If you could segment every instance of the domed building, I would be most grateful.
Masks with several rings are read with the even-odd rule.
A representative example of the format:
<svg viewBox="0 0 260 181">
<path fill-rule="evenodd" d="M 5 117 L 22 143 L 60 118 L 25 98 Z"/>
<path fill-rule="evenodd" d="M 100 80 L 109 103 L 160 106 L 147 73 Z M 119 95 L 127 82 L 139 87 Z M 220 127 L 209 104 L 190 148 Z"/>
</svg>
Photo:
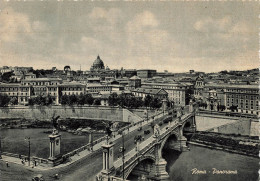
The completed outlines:
<svg viewBox="0 0 260 181">
<path fill-rule="evenodd" d="M 98 55 L 96 60 L 94 61 L 92 67 L 91 65 L 90 71 L 95 71 L 104 70 L 105 69 L 104 62 L 100 59 L 99 55 Z"/>
</svg>

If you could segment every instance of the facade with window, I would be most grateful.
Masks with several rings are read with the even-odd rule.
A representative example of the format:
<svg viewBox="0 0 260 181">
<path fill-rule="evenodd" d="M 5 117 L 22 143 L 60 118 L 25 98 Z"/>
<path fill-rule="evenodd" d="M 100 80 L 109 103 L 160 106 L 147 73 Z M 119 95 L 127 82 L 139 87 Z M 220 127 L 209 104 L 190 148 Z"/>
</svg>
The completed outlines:
<svg viewBox="0 0 260 181">
<path fill-rule="evenodd" d="M 148 95 L 153 96 L 151 97 L 157 98 L 161 100 L 166 99 L 168 99 L 168 93 L 163 89 L 159 89 L 143 88 L 138 88 L 131 91 L 132 92 L 134 96 L 139 97 L 145 98 Z"/>
<path fill-rule="evenodd" d="M 0 84 L 0 94 L 9 96 L 9 97 L 13 98 L 17 98 L 18 102 L 18 104 L 26 104 L 28 103 L 28 99 L 32 96 L 32 86 L 16 84 Z"/>
<path fill-rule="evenodd" d="M 217 105 L 223 105 L 228 109 L 233 108 L 234 110 L 235 111 L 244 113 L 255 114 L 259 114 L 259 89 L 258 85 L 240 85 L 220 84 L 206 84 L 204 90 L 203 96 L 205 100 L 209 99 L 209 94 L 207 94 L 211 91 L 215 91 L 216 92 L 216 96 Z"/>
<path fill-rule="evenodd" d="M 184 84 L 174 83 L 163 83 L 151 82 L 153 83 L 142 82 L 142 87 L 148 87 L 160 89 L 164 89 L 168 94 L 168 98 L 170 101 L 174 101 L 174 104 L 178 106 L 185 106 L 186 102 L 186 100 L 188 92 L 189 89 L 193 89 L 193 85 Z"/>
</svg>

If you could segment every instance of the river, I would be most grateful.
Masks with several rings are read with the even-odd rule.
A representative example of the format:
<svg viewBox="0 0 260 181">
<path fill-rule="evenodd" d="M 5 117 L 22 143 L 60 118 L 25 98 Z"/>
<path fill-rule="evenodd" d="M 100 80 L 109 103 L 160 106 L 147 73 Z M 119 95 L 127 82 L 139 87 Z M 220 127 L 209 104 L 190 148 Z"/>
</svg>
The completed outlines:
<svg viewBox="0 0 260 181">
<path fill-rule="evenodd" d="M 189 145 L 191 151 L 183 152 L 182 153 L 172 150 L 164 150 L 163 156 L 167 162 L 167 171 L 172 181 L 258 181 L 259 160 L 258 158 L 248 157 L 248 156 L 236 154 L 218 150 L 211 149 L 203 147 L 193 145 Z M 213 174 L 213 168 L 220 170 L 230 170 L 234 171 L 237 170 L 237 174 Z M 191 170 L 195 168 L 202 171 L 207 174 L 192 174 Z"/>
<path fill-rule="evenodd" d="M 29 129 L 0 129 L 0 131 L 1 147 L 2 151 L 7 152 L 18 154 L 27 155 L 28 153 L 28 141 L 25 140 L 25 137 L 30 137 L 31 156 L 36 156 L 42 158 L 48 158 L 49 156 L 49 140 L 48 136 L 49 134 L 43 132 L 51 130 L 51 129 L 34 128 L 36 129 L 31 128 Z M 66 132 L 62 131 L 60 132 L 61 136 L 61 154 L 63 154 L 67 153 L 88 143 L 89 139 L 88 140 L 88 135 L 84 136 L 76 135 Z M 94 134 L 93 137 L 93 141 L 102 135 L 98 135 Z"/>
</svg>

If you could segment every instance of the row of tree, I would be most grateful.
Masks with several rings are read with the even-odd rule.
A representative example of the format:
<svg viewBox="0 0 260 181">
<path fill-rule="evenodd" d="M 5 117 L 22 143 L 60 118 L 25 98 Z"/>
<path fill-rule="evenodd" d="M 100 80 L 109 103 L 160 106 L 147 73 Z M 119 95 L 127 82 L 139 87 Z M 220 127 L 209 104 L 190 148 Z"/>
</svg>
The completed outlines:
<svg viewBox="0 0 260 181">
<path fill-rule="evenodd" d="M 131 108 L 149 107 L 152 108 L 159 108 L 163 105 L 162 104 L 161 100 L 155 97 L 148 95 L 144 98 L 144 100 L 140 97 L 135 97 L 134 95 L 130 94 L 131 95 L 122 93 L 124 94 L 117 95 L 116 93 L 112 93 L 108 98 L 108 102 L 109 106 L 117 106 Z"/>
<path fill-rule="evenodd" d="M 12 97 L 12 98 L 5 94 L 1 95 L 3 94 L 0 94 L 0 107 L 4 107 L 10 105 L 8 104 L 13 105 L 17 105 L 18 103 L 18 99 L 16 97 Z"/>
<path fill-rule="evenodd" d="M 100 105 L 101 103 L 100 99 L 94 99 L 91 94 L 81 94 L 79 95 L 62 95 L 60 99 L 60 103 L 63 105 L 86 105 L 84 104 L 93 105 Z"/>
<path fill-rule="evenodd" d="M 52 100 L 51 96 L 47 95 L 48 96 L 39 96 L 31 98 L 28 100 L 28 104 L 31 105 L 36 105 L 47 106 L 52 104 L 53 102 L 53 98 Z"/>
</svg>

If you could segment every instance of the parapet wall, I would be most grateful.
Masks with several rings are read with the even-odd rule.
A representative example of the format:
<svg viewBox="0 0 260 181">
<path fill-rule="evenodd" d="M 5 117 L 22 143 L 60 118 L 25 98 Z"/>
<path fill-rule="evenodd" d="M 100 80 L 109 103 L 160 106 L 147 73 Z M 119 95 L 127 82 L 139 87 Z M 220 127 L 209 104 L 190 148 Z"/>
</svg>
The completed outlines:
<svg viewBox="0 0 260 181">
<path fill-rule="evenodd" d="M 138 116 L 135 115 L 129 111 L 125 111 L 121 108 L 101 107 L 72 106 L 53 106 L 49 107 L 45 106 L 35 106 L 31 107 L 27 106 L 25 107 L 13 107 L 1 108 L 0 111 L 0 119 L 16 119 L 39 120 L 50 120 L 54 116 L 60 116 L 61 119 L 72 118 L 90 118 L 110 120 L 115 121 L 134 122 L 139 120 Z"/>
</svg>

